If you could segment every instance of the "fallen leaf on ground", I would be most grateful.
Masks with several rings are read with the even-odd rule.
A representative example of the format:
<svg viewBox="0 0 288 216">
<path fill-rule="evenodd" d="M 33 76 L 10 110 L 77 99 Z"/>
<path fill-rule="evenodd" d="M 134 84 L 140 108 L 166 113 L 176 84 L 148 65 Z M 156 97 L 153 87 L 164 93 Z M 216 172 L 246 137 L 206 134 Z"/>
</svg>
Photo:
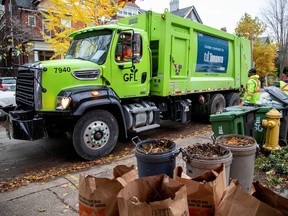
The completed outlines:
<svg viewBox="0 0 288 216">
<path fill-rule="evenodd" d="M 39 207 L 38 212 L 45 212 L 47 210 L 44 208 L 40 208 Z"/>
<path fill-rule="evenodd" d="M 70 185 L 67 183 L 62 185 L 61 184 L 61 188 L 66 188 Z"/>
</svg>

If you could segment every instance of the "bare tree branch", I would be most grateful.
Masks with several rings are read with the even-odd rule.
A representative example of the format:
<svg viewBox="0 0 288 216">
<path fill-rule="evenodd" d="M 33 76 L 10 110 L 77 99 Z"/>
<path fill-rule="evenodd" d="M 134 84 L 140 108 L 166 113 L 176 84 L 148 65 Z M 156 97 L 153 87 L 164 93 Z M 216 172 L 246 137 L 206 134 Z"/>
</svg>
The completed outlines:
<svg viewBox="0 0 288 216">
<path fill-rule="evenodd" d="M 285 66 L 287 61 L 288 53 L 287 48 L 288 50 L 288 0 L 271 0 L 266 8 L 262 9 L 263 22 L 265 22 L 267 26 L 271 29 L 274 35 L 274 37 L 279 44 L 278 56 L 279 62 L 279 77 L 282 77 Z"/>
</svg>

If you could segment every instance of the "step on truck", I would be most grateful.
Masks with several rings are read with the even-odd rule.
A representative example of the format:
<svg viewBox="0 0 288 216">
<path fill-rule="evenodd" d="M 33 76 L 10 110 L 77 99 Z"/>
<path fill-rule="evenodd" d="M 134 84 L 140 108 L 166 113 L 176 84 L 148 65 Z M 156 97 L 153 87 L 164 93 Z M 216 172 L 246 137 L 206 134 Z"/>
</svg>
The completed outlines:
<svg viewBox="0 0 288 216">
<path fill-rule="evenodd" d="M 9 112 L 10 132 L 14 139 L 29 140 L 35 140 L 52 136 L 58 133 L 71 132 L 74 148 L 81 157 L 87 160 L 92 160 L 109 154 L 115 146 L 119 137 L 127 138 L 130 133 L 137 133 L 159 127 L 162 120 L 168 120 L 186 123 L 197 113 L 208 116 L 220 112 L 227 106 L 239 105 L 240 101 L 239 95 L 248 78 L 247 72 L 251 64 L 250 41 L 238 36 L 224 32 L 196 22 L 173 15 L 167 11 L 161 14 L 149 11 L 143 14 L 133 16 L 119 20 L 117 24 L 96 26 L 79 30 L 71 34 L 72 41 L 64 59 L 41 61 L 23 65 L 18 68 L 16 91 L 16 99 L 17 107 Z"/>
</svg>

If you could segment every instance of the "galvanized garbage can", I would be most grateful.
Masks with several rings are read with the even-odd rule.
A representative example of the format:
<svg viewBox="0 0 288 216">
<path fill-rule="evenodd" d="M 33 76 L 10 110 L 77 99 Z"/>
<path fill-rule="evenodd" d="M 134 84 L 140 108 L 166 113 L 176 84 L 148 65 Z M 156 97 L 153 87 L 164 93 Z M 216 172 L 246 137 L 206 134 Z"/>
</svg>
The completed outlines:
<svg viewBox="0 0 288 216">
<path fill-rule="evenodd" d="M 230 168 L 230 179 L 237 179 L 243 191 L 247 192 L 249 193 L 252 185 L 254 173 L 255 162 L 255 158 L 257 145 L 256 140 L 252 137 L 242 135 L 234 134 L 227 135 L 223 135 L 216 138 L 216 144 L 224 147 L 228 149 L 232 152 L 233 157 L 232 162 Z"/>
<path fill-rule="evenodd" d="M 189 146 L 185 149 L 184 150 L 183 157 L 186 162 L 186 174 L 191 177 L 193 178 L 203 174 L 204 172 L 215 169 L 218 165 L 223 164 L 224 164 L 225 168 L 226 180 L 226 184 L 228 187 L 230 172 L 230 167 L 232 160 L 232 155 L 231 151 L 221 146 L 209 143 L 199 144 L 200 143 L 191 146 Z M 213 151 L 214 155 L 209 153 Z"/>
</svg>

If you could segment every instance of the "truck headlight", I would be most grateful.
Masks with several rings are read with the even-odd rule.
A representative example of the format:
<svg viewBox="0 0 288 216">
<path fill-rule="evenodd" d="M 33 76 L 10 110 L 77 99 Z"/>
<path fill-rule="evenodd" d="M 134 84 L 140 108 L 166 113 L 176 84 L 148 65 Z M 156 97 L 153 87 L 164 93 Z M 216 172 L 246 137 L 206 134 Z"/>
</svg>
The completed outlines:
<svg viewBox="0 0 288 216">
<path fill-rule="evenodd" d="M 70 104 L 71 100 L 71 98 L 70 97 L 62 96 L 58 96 L 57 98 L 56 109 L 58 110 L 62 110 L 67 109 Z"/>
</svg>

